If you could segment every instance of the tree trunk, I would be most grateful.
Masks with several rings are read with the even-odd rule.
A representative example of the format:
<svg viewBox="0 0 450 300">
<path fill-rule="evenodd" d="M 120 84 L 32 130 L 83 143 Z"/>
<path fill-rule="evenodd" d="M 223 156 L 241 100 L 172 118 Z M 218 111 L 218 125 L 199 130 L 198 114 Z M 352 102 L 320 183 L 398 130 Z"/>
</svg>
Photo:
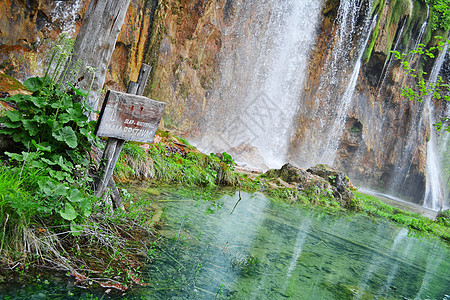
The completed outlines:
<svg viewBox="0 0 450 300">
<path fill-rule="evenodd" d="M 99 93 L 104 84 L 106 74 L 115 45 L 126 15 L 129 6 L 130 0 L 91 0 L 85 15 L 78 35 L 75 42 L 74 49 L 74 53 L 71 62 L 68 67 L 70 71 L 78 60 L 82 66 L 78 69 L 75 77 L 76 85 L 80 88 L 90 92 L 86 102 L 93 110 L 98 110 Z M 87 67 L 92 67 L 96 71 L 89 72 Z M 91 121 L 96 117 L 90 116 Z"/>
</svg>

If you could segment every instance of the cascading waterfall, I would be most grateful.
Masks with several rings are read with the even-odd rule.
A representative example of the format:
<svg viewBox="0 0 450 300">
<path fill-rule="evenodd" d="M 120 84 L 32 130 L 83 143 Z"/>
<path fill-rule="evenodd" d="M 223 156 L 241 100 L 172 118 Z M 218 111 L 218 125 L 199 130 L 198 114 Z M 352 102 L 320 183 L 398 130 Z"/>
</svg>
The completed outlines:
<svg viewBox="0 0 450 300">
<path fill-rule="evenodd" d="M 333 164 L 336 157 L 336 153 L 340 143 L 340 139 L 335 137 L 341 137 L 345 127 L 346 119 L 348 110 L 353 99 L 353 95 L 355 91 L 357 81 L 361 67 L 363 54 L 369 40 L 370 34 L 376 23 L 376 16 L 370 23 L 370 19 L 366 19 L 365 34 L 365 38 L 358 48 L 358 55 L 350 80 L 342 97 L 338 103 L 339 103 L 335 120 L 328 135 L 325 149 L 320 160 L 321 161 L 326 163 Z"/>
<path fill-rule="evenodd" d="M 55 6 L 53 12 L 51 16 L 52 22 L 62 22 L 62 32 L 66 33 L 70 36 L 74 36 L 75 32 L 75 17 L 81 8 L 81 1 L 75 0 L 77 1 L 55 1 Z"/>
<path fill-rule="evenodd" d="M 384 65 L 381 73 L 380 80 L 378 84 L 378 88 L 379 92 L 381 91 L 383 87 L 386 80 L 386 78 L 389 73 L 393 63 L 394 55 L 391 55 L 388 60 L 387 59 Z M 397 35 L 397 36 L 393 50 L 394 52 L 398 50 L 398 46 L 401 39 L 402 38 L 404 29 L 406 24 L 406 19 L 404 19 L 402 23 L 403 23 L 400 30 Z M 378 99 L 379 95 L 377 95 Z"/>
<path fill-rule="evenodd" d="M 430 8 L 428 4 L 427 6 L 427 16 L 424 23 L 423 23 L 419 32 L 419 34 L 417 38 L 413 49 L 417 49 L 422 40 L 423 34 L 424 34 L 426 29 L 428 25 L 428 22 L 430 14 Z"/>
<path fill-rule="evenodd" d="M 429 95 L 425 100 L 429 116 L 430 132 L 430 137 L 427 146 L 427 166 L 426 171 L 427 177 L 424 204 L 425 207 L 435 210 L 439 210 L 443 208 L 444 196 L 442 177 L 439 160 L 439 155 L 437 147 L 437 135 L 436 130 L 433 125 L 436 122 L 434 108 L 432 102 L 432 95 Z M 443 65 L 448 48 L 448 44 L 446 44 L 444 48 L 440 53 L 433 67 L 429 80 L 429 86 L 431 86 L 437 82 L 439 73 Z"/>
<path fill-rule="evenodd" d="M 450 168 L 450 162 L 448 158 L 450 157 L 450 146 L 449 148 L 450 140 L 450 133 L 443 131 L 438 134 L 437 141 L 438 157 L 441 168 L 441 177 L 443 192 L 443 205 L 442 209 L 444 210 L 449 209 L 450 205 L 450 176 L 449 172 Z M 442 117 L 448 118 L 450 115 L 450 106 L 449 103 L 443 113 Z M 447 50 L 447 56 L 450 54 Z M 450 91 L 447 95 L 450 96 Z"/>
<path fill-rule="evenodd" d="M 217 151 L 234 151 L 230 148 L 246 145 L 257 148 L 264 158 L 264 163 L 260 164 L 270 167 L 280 167 L 285 160 L 294 117 L 298 108 L 298 98 L 302 92 L 309 60 L 309 53 L 315 42 L 322 2 L 315 0 L 304 0 L 300 1 L 288 0 L 278 1 L 269 0 L 259 2 L 245 1 L 235 4 L 235 12 L 224 38 L 224 52 L 221 58 L 221 78 L 212 97 L 213 99 L 206 109 L 207 115 L 200 123 L 202 128 L 202 140 L 194 141 L 201 150 L 208 152 Z M 244 160 L 248 163 L 256 165 L 254 157 L 241 158 L 237 155 L 237 160 Z"/>
<path fill-rule="evenodd" d="M 351 106 L 362 64 L 362 58 L 373 27 L 376 23 L 376 18 L 371 18 L 371 11 L 372 1 L 349 1 L 340 1 L 335 22 L 332 29 L 334 36 L 327 44 L 319 44 L 320 50 L 316 55 L 326 58 L 321 71 L 316 71 L 321 75 L 317 80 L 312 70 L 306 89 L 300 100 L 302 105 L 297 116 L 297 130 L 291 144 L 289 155 L 289 160 L 302 168 L 321 163 L 333 165 L 346 123 L 348 112 Z"/>
</svg>

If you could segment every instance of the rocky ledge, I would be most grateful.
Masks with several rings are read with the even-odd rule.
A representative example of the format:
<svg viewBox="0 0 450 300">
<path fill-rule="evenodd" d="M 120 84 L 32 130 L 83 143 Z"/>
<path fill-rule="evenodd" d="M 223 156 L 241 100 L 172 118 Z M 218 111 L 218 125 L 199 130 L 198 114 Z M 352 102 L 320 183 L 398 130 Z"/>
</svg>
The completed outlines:
<svg viewBox="0 0 450 300">
<path fill-rule="evenodd" d="M 355 210 L 359 210 L 358 202 L 352 192 L 354 188 L 347 175 L 327 165 L 320 164 L 316 166 L 306 169 L 299 168 L 287 162 L 281 169 L 270 169 L 261 176 L 270 180 L 270 188 L 276 189 L 282 187 L 291 189 L 295 189 L 302 195 L 311 199 L 318 199 L 318 201 L 327 197 L 330 201 L 337 201 L 343 207 Z"/>
</svg>

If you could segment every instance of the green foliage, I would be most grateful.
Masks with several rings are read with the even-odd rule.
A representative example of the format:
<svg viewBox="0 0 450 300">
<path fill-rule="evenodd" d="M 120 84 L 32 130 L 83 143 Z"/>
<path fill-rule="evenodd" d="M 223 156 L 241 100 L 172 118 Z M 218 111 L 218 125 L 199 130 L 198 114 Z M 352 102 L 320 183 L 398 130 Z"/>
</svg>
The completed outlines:
<svg viewBox="0 0 450 300">
<path fill-rule="evenodd" d="M 173 182 L 182 183 L 188 185 L 213 186 L 218 185 L 236 185 L 238 181 L 238 177 L 233 171 L 234 163 L 230 155 L 226 161 L 222 161 L 215 155 L 209 156 L 199 152 L 188 152 L 184 155 L 168 152 L 164 144 L 156 144 L 146 151 L 136 143 L 127 143 L 124 147 L 115 170 L 118 177 L 122 179 L 127 178 L 150 178 L 165 182 Z"/>
<path fill-rule="evenodd" d="M 431 21 L 431 25 L 433 30 L 442 29 L 446 31 L 450 30 L 450 0 L 421 0 L 430 6 L 431 15 L 430 17 Z"/>
<path fill-rule="evenodd" d="M 222 153 L 217 155 L 213 153 L 210 154 L 211 157 L 216 158 L 223 162 L 227 165 L 233 170 L 234 170 L 234 166 L 236 165 L 234 160 L 232 157 L 232 156 L 225 152 Z"/>
<path fill-rule="evenodd" d="M 400 61 L 404 69 L 411 77 L 416 79 L 414 86 L 406 86 L 402 88 L 402 95 L 411 101 L 415 101 L 422 102 L 427 96 L 437 100 L 450 101 L 450 84 L 446 84 L 440 75 L 435 83 L 428 82 L 425 78 L 427 73 L 422 70 L 417 70 L 413 68 L 408 60 L 408 55 L 397 51 L 394 51 L 395 58 Z M 437 41 L 437 45 L 426 49 L 424 44 L 419 44 L 418 48 L 411 51 L 409 54 L 420 55 L 428 59 L 435 59 L 435 53 L 438 51 L 443 51 L 445 44 L 450 44 L 450 40 L 443 40 L 442 37 L 436 37 Z M 443 124 L 448 123 L 448 118 L 444 117 L 434 125 L 437 130 L 444 130 L 450 132 L 450 127 Z"/>
<path fill-rule="evenodd" d="M 19 193 L 12 193 L 6 192 L 4 199 L 14 196 L 18 204 L 5 200 L 3 208 L 11 215 L 29 220 L 34 216 L 63 218 L 59 221 L 71 222 L 71 228 L 75 229 L 75 222 L 79 222 L 91 214 L 93 197 L 89 195 L 92 179 L 86 174 L 90 164 L 87 154 L 96 138 L 93 134 L 94 123 L 88 121 L 86 115 L 89 111 L 83 104 L 74 101 L 74 96 L 81 95 L 86 96 L 86 92 L 77 89 L 70 85 L 70 92 L 65 92 L 65 88 L 61 80 L 69 78 L 67 73 L 73 73 L 63 69 L 67 59 L 70 54 L 71 41 L 63 37 L 60 41 L 63 45 L 57 45 L 53 54 L 45 77 L 28 78 L 23 85 L 31 91 L 33 95 L 24 95 L 18 94 L 8 98 L 8 101 L 13 102 L 17 105 L 18 111 L 8 111 L 0 120 L 4 127 L 0 130 L 0 134 L 10 135 L 17 144 L 18 151 L 14 152 L 4 152 L 10 158 L 10 166 L 2 168 L 2 173 L 15 172 L 20 175 L 14 179 L 16 188 L 20 186 Z M 17 200 L 26 197 L 27 199 Z"/>
</svg>

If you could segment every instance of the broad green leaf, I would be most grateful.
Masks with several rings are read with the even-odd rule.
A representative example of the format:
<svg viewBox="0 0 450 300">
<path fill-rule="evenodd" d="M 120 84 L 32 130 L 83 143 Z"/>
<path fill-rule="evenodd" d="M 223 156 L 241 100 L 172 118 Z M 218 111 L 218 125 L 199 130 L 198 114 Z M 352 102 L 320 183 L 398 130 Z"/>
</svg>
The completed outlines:
<svg viewBox="0 0 450 300">
<path fill-rule="evenodd" d="M 31 102 L 37 107 L 39 108 L 43 107 L 46 103 L 46 99 L 43 97 L 32 97 L 34 96 L 30 97 Z"/>
<path fill-rule="evenodd" d="M 87 91 L 81 89 L 75 88 L 70 82 L 69 85 L 75 93 L 77 96 L 86 97 L 87 97 L 88 94 Z"/>
<path fill-rule="evenodd" d="M 70 196 L 69 194 L 68 199 L 72 202 L 79 202 L 83 201 L 85 197 L 84 196 L 80 191 L 79 189 L 72 189 L 70 192 Z"/>
<path fill-rule="evenodd" d="M 6 113 L 5 113 L 8 118 L 13 122 L 15 122 L 20 121 L 23 117 L 22 118 L 22 113 L 18 111 L 6 111 Z"/>
<path fill-rule="evenodd" d="M 51 103 L 50 106 L 51 107 L 56 109 L 61 107 L 61 103 L 58 101 Z"/>
<path fill-rule="evenodd" d="M 34 77 L 26 80 L 23 84 L 26 88 L 32 92 L 36 92 L 37 91 L 43 87 L 43 78 L 38 77 Z"/>
<path fill-rule="evenodd" d="M 41 160 L 32 160 L 31 163 L 31 167 L 37 169 L 47 169 L 48 165 L 44 162 Z"/>
<path fill-rule="evenodd" d="M 63 124 L 67 123 L 72 120 L 70 117 L 70 115 L 66 113 L 65 113 L 58 115 L 58 120 L 60 124 Z"/>
<path fill-rule="evenodd" d="M 55 165 L 58 164 L 46 158 L 41 158 L 41 160 L 49 165 Z"/>
<path fill-rule="evenodd" d="M 72 172 L 73 166 L 73 164 L 69 161 L 65 159 L 62 155 L 57 154 L 52 157 L 53 159 L 61 168 L 62 169 L 68 172 Z"/>
<path fill-rule="evenodd" d="M 69 178 L 69 174 L 65 172 L 61 171 L 50 170 L 49 175 L 53 178 L 59 181 L 62 181 L 65 180 L 68 176 Z"/>
<path fill-rule="evenodd" d="M 60 184 L 60 186 L 59 184 L 55 190 L 54 189 L 54 194 L 60 196 L 66 196 L 68 192 L 69 188 L 65 185 L 64 184 Z"/>
<path fill-rule="evenodd" d="M 30 136 L 35 136 L 38 134 L 39 130 L 38 124 L 35 121 L 27 119 L 23 119 L 22 122 L 25 130 L 27 130 Z"/>
<path fill-rule="evenodd" d="M 73 206 L 68 202 L 66 202 L 65 205 L 64 209 L 59 211 L 59 213 L 63 219 L 70 221 L 74 220 L 78 215 Z"/>
<path fill-rule="evenodd" d="M 48 196 L 52 194 L 54 189 L 55 185 L 53 182 L 45 180 L 40 180 L 38 183 L 40 190 L 46 196 Z"/>
<path fill-rule="evenodd" d="M 23 155 L 15 153 L 5 152 L 4 152 L 5 154 L 15 160 L 19 161 L 23 161 L 24 159 Z"/>
<path fill-rule="evenodd" d="M 47 142 L 43 143 L 39 143 L 39 144 L 34 140 L 32 140 L 32 144 L 36 147 L 36 149 L 40 151 L 51 152 L 51 147 Z"/>
<path fill-rule="evenodd" d="M 7 128 L 14 129 L 18 128 L 23 124 L 20 122 L 12 122 L 8 120 L 6 121 L 2 121 L 4 122 L 0 121 L 0 123 L 1 123 Z"/>
<path fill-rule="evenodd" d="M 89 217 L 92 213 L 92 205 L 90 199 L 86 198 L 85 197 L 79 205 L 83 216 L 85 217 Z"/>
<path fill-rule="evenodd" d="M 61 97 L 61 107 L 65 109 L 71 108 L 73 105 L 73 100 L 71 96 L 67 94 L 63 94 Z"/>
<path fill-rule="evenodd" d="M 52 136 L 56 138 L 59 141 L 65 142 L 70 148 L 74 148 L 78 145 L 77 138 L 75 133 L 71 127 L 66 126 L 61 129 L 57 130 L 56 131 L 52 133 Z"/>
</svg>

